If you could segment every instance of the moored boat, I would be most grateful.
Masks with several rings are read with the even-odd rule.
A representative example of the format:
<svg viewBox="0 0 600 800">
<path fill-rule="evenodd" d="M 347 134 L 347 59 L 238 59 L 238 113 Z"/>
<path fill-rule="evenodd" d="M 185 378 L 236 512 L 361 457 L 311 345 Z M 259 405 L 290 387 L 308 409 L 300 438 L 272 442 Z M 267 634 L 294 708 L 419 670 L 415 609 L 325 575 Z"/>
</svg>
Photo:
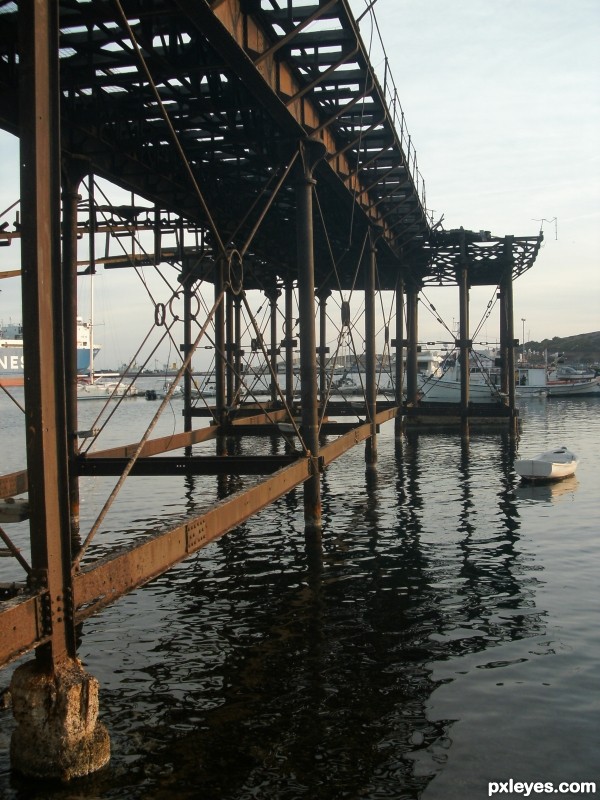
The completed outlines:
<svg viewBox="0 0 600 800">
<path fill-rule="evenodd" d="M 528 459 L 519 459 L 515 461 L 514 468 L 518 475 L 525 481 L 547 481 L 560 480 L 574 474 L 578 464 L 577 457 L 573 452 L 564 446 L 547 451 Z"/>
<path fill-rule="evenodd" d="M 500 387 L 501 377 L 493 356 L 487 353 L 472 352 L 469 368 L 469 400 L 474 403 L 495 404 L 500 404 L 504 402 Z M 435 373 L 431 375 L 419 375 L 419 392 L 423 402 L 446 403 L 459 403 L 461 398 L 461 371 L 460 358 L 448 359 L 444 365 L 445 369 L 441 375 Z"/>
<path fill-rule="evenodd" d="M 516 378 L 516 395 L 522 397 L 545 395 L 549 397 L 571 397 L 600 395 L 600 377 L 592 373 L 562 373 L 558 373 L 554 370 L 549 370 L 544 367 L 518 367 Z"/>
<path fill-rule="evenodd" d="M 79 382 L 77 385 L 77 401 L 102 400 L 115 399 L 123 397 L 134 397 L 138 394 L 136 387 L 131 383 L 125 383 L 121 381 L 113 381 L 109 382 L 92 380 L 91 382 Z"/>
</svg>

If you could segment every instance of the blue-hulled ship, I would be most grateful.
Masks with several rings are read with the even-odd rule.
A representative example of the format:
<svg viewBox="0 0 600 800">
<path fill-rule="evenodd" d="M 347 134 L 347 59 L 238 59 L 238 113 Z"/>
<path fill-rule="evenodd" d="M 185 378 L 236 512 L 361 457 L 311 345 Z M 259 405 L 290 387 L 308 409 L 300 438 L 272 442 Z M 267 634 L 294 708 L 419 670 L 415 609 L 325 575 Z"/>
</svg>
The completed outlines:
<svg viewBox="0 0 600 800">
<path fill-rule="evenodd" d="M 22 386 L 24 381 L 23 328 L 22 323 L 0 324 L 0 386 Z M 90 352 L 91 324 L 78 317 L 77 322 L 77 369 L 79 373 L 86 373 L 90 366 Z M 99 352 L 100 347 L 94 344 L 94 357 Z"/>
</svg>

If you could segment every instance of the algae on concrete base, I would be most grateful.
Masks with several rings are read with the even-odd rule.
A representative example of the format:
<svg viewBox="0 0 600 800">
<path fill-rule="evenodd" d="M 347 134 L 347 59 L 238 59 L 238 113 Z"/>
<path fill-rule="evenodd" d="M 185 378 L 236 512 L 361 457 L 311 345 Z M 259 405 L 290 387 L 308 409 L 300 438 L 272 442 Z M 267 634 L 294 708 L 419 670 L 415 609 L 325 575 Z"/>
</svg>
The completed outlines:
<svg viewBox="0 0 600 800">
<path fill-rule="evenodd" d="M 25 776 L 36 778 L 51 778 L 66 781 L 96 772 L 108 763 L 110 756 L 110 739 L 106 727 L 98 721 L 99 704 L 97 679 L 85 672 L 79 661 L 71 659 L 52 672 L 46 672 L 33 660 L 15 670 L 11 684 L 13 714 L 17 724 L 11 740 L 11 766 Z"/>
</svg>

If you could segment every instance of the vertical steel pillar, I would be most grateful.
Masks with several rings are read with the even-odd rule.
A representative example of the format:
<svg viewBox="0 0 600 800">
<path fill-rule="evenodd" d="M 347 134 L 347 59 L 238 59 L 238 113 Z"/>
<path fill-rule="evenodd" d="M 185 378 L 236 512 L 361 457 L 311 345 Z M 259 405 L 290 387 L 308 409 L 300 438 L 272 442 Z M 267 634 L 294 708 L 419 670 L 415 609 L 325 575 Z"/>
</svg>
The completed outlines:
<svg viewBox="0 0 600 800">
<path fill-rule="evenodd" d="M 294 327 L 293 308 L 294 291 L 292 278 L 288 278 L 285 285 L 285 337 L 283 343 L 285 348 L 286 402 L 290 409 L 293 403 L 294 383 L 293 360 L 293 353 L 295 342 L 292 335 Z"/>
<path fill-rule="evenodd" d="M 407 401 L 407 405 L 416 406 L 418 402 L 418 298 L 419 288 L 415 284 L 410 283 L 407 288 Z"/>
<path fill-rule="evenodd" d="M 503 281 L 500 281 L 499 290 L 497 295 L 499 302 L 499 334 L 500 346 L 501 368 L 501 390 L 504 396 L 508 397 L 509 389 L 508 366 L 508 346 L 509 340 L 507 328 L 507 321 L 506 300 Z"/>
<path fill-rule="evenodd" d="M 469 284 L 467 256 L 464 230 L 461 227 L 461 241 L 459 287 L 459 340 L 455 343 L 460 349 L 461 406 L 461 424 L 463 429 L 468 426 L 470 377 L 470 361 L 471 343 L 469 337 Z"/>
<path fill-rule="evenodd" d="M 192 346 L 192 276 L 189 268 L 187 259 L 184 258 L 183 281 L 184 317 L 184 332 L 183 355 L 184 359 L 187 358 Z M 184 405 L 183 413 L 184 421 L 184 432 L 191 432 L 192 428 L 192 404 L 191 400 L 193 367 L 191 361 L 183 375 Z"/>
<path fill-rule="evenodd" d="M 327 300 L 331 295 L 331 291 L 326 288 L 322 288 L 317 291 L 317 295 L 319 302 L 319 345 L 318 349 L 319 379 L 319 392 L 321 407 L 321 413 L 324 414 L 325 408 L 325 402 L 327 394 L 327 359 L 326 357 L 329 352 L 327 345 Z"/>
<path fill-rule="evenodd" d="M 314 185 L 313 170 L 318 160 L 324 155 L 325 147 L 321 142 L 307 140 L 300 143 L 302 166 L 302 174 L 296 185 L 298 286 L 300 327 L 300 371 L 301 383 L 302 435 L 312 458 L 312 476 L 304 483 L 304 508 L 305 528 L 307 532 L 321 532 L 321 523 L 320 475 L 318 466 L 319 444 L 318 398 L 317 379 L 315 317 L 315 291 L 313 237 L 312 194 Z"/>
<path fill-rule="evenodd" d="M 234 374 L 236 345 L 234 339 L 234 296 L 231 290 L 227 290 L 226 295 L 226 316 L 225 320 L 226 338 L 225 350 L 227 358 L 226 375 L 226 401 L 228 408 L 233 404 L 234 392 Z"/>
<path fill-rule="evenodd" d="M 23 664 L 12 675 L 11 690 L 16 727 L 11 738 L 11 767 L 36 778 L 56 777 L 65 780 L 97 770 L 108 761 L 110 750 L 107 730 L 97 723 L 97 681 L 85 673 L 76 657 L 76 641 L 72 599 L 69 469 L 68 460 L 64 296 L 61 266 L 60 173 L 60 110 L 58 48 L 59 44 L 58 3 L 26 0 L 19 4 L 19 108 L 22 232 L 22 292 L 24 329 L 26 450 L 29 489 L 32 586 L 43 596 L 39 606 L 41 631 L 50 639 L 36 650 L 36 661 Z"/>
<path fill-rule="evenodd" d="M 215 259 L 214 286 L 215 303 L 220 296 L 221 300 L 216 309 L 214 317 L 215 333 L 214 339 L 215 349 L 215 395 L 216 417 L 220 425 L 225 423 L 226 408 L 225 363 L 226 358 L 225 337 L 225 309 L 223 293 L 225 279 L 224 275 L 225 263 L 225 257 L 220 255 Z M 226 455 L 226 441 L 224 436 L 217 436 L 216 445 L 217 455 Z"/>
<path fill-rule="evenodd" d="M 22 31 L 20 115 L 21 141 L 22 285 L 24 331 L 25 389 L 27 452 L 31 514 L 32 560 L 40 582 L 47 585 L 53 635 L 48 645 L 38 649 L 37 654 L 47 668 L 76 653 L 74 631 L 66 601 L 70 591 L 71 571 L 66 425 L 66 392 L 63 344 L 63 290 L 61 278 L 60 163 L 58 75 L 58 29 L 56 3 L 26 3 L 20 9 Z M 23 24 L 29 16 L 32 35 L 28 36 Z"/>
<path fill-rule="evenodd" d="M 235 363 L 234 390 L 236 397 L 238 397 L 241 389 L 242 360 L 243 352 L 241 348 L 241 312 L 242 296 L 239 294 L 234 296 L 234 328 L 235 350 L 234 365 Z"/>
<path fill-rule="evenodd" d="M 162 238 L 161 215 L 160 208 L 155 204 L 154 213 L 153 235 L 154 243 L 154 255 L 155 263 L 158 264 L 162 261 Z"/>
<path fill-rule="evenodd" d="M 513 281 L 512 277 L 513 259 L 513 236 L 506 236 L 504 243 L 504 253 L 506 266 L 501 286 L 501 290 L 503 298 L 506 342 L 506 362 L 508 397 L 511 419 L 516 419 L 517 414 L 516 403 L 515 358 L 515 349 L 517 342 L 514 337 Z"/>
<path fill-rule="evenodd" d="M 377 379 L 376 358 L 375 315 L 376 265 L 376 247 L 374 234 L 370 231 L 369 242 L 369 250 L 366 263 L 365 279 L 365 361 L 366 399 L 367 417 L 370 421 L 371 431 L 370 435 L 366 441 L 365 458 L 367 465 L 373 465 L 377 462 L 376 411 Z"/>
<path fill-rule="evenodd" d="M 403 403 L 404 381 L 404 347 L 405 343 L 404 338 L 404 281 L 399 276 L 396 288 L 396 306 L 395 329 L 395 338 L 392 343 L 395 347 L 395 368 L 394 372 L 395 388 L 395 401 L 398 408 L 401 408 Z M 402 426 L 402 413 L 398 413 L 395 419 L 395 427 L 398 431 Z"/>
<path fill-rule="evenodd" d="M 268 354 L 270 358 L 271 371 L 270 392 L 271 401 L 274 405 L 278 400 L 277 383 L 277 358 L 279 354 L 277 331 L 277 314 L 278 310 L 277 303 L 279 297 L 281 293 L 277 288 L 273 288 L 265 292 L 270 304 L 270 345 L 268 349 Z"/>
<path fill-rule="evenodd" d="M 70 535 L 73 548 L 79 546 L 80 516 L 80 502 L 76 458 L 78 451 L 78 422 L 76 386 L 77 380 L 77 230 L 79 195 L 78 191 L 80 183 L 87 171 L 82 163 L 70 161 L 64 168 L 62 193 L 63 227 L 62 271 L 63 277 L 63 309 L 66 395 L 66 420 L 69 475 L 70 513 Z M 94 228 L 93 221 L 90 220 L 91 236 Z"/>
</svg>

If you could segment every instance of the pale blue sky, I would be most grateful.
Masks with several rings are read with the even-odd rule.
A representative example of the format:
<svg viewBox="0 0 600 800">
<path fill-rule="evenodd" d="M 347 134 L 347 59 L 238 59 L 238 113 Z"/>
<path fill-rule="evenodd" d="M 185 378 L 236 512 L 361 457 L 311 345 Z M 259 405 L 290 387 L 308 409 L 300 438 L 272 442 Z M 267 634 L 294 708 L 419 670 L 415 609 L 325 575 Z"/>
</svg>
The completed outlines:
<svg viewBox="0 0 600 800">
<path fill-rule="evenodd" d="M 526 338 L 538 339 L 600 330 L 600 6 L 599 0 L 495 0 L 456 0 L 451 4 L 444 0 L 377 0 L 374 8 L 427 189 L 427 200 L 436 220 L 443 214 L 445 228 L 487 229 L 496 235 L 534 235 L 540 228 L 539 218 L 557 219 L 557 241 L 554 223 L 544 223 L 545 243 L 532 270 L 515 283 L 515 335 L 520 339 L 524 317 Z M 125 277 L 112 274 L 103 287 L 105 308 L 111 307 L 115 319 L 125 313 L 145 333 L 148 315 L 141 304 L 146 302 L 139 291 L 140 306 L 132 305 Z M 18 155 L 14 140 L 0 133 L 0 211 L 17 198 Z M 20 318 L 18 284 L 9 279 L 0 284 L 0 319 Z M 457 296 L 453 289 L 427 293 L 449 325 L 457 315 Z M 109 335 L 123 347 L 123 337 L 106 322 L 98 336 L 104 340 L 107 363 L 130 356 L 108 342 Z M 428 315 L 421 314 L 420 339 L 447 338 Z M 490 298 L 488 289 L 472 293 L 471 318 L 476 323 Z M 14 268 L 17 248 L 0 248 L 0 269 Z M 372 61 L 383 75 L 383 59 L 376 33 L 372 40 Z M 371 39 L 371 19 L 368 13 L 359 24 L 367 47 Z M 492 340 L 498 333 L 492 317 L 485 333 Z M 350 0 L 358 14 L 365 8 L 365 0 Z"/>
<path fill-rule="evenodd" d="M 515 319 L 526 318 L 526 336 L 535 339 L 600 330 L 600 3 L 595 0 L 494 0 L 419 1 L 377 0 L 374 7 L 401 102 L 417 149 L 419 167 L 426 181 L 428 205 L 435 210 L 436 220 L 443 212 L 445 228 L 489 229 L 494 234 L 534 235 L 541 225 L 533 219 L 557 217 L 558 241 L 553 224 L 544 223 L 545 243 L 532 270 L 515 283 Z M 370 21 L 368 15 L 360 22 L 364 43 L 370 42 Z M 365 7 L 365 0 L 351 0 L 354 11 Z M 383 56 L 376 54 L 374 39 L 372 60 L 376 65 Z"/>
</svg>

